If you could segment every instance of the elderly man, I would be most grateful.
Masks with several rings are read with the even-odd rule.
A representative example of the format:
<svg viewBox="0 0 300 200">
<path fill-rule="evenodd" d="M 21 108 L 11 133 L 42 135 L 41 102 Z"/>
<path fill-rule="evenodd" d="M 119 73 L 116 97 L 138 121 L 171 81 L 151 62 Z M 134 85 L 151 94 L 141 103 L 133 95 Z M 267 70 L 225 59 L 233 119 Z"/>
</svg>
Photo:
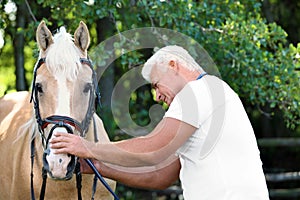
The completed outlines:
<svg viewBox="0 0 300 200">
<path fill-rule="evenodd" d="M 116 142 L 94 144 L 74 135 L 69 134 L 57 133 L 55 138 L 51 140 L 51 148 L 55 149 L 55 153 L 69 153 L 85 158 L 91 158 L 95 159 L 101 173 L 105 176 L 135 187 L 152 188 L 159 188 L 168 186 L 179 177 L 182 185 L 184 200 L 197 200 L 201 199 L 214 200 L 222 199 L 227 200 L 262 200 L 269 199 L 267 187 L 262 168 L 262 164 L 254 133 L 252 127 L 242 104 L 237 94 L 223 81 L 215 76 L 207 75 L 186 50 L 178 46 L 167 46 L 156 52 L 145 64 L 142 71 L 143 77 L 152 84 L 156 92 L 156 100 L 165 102 L 169 107 L 163 118 L 152 132 L 145 136 Z M 103 162 L 109 164 L 103 166 Z"/>
</svg>

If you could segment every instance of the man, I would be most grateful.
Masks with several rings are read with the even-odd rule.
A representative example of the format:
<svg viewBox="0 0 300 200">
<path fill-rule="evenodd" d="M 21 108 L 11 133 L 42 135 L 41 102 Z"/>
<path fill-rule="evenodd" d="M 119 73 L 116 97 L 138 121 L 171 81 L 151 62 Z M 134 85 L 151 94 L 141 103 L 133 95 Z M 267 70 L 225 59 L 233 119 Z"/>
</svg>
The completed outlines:
<svg viewBox="0 0 300 200">
<path fill-rule="evenodd" d="M 145 136 L 122 141 L 103 144 L 94 144 L 74 135 L 58 133 L 55 138 L 51 140 L 51 148 L 55 149 L 55 153 L 68 153 L 87 158 L 92 158 L 109 164 L 108 166 L 104 165 L 99 168 L 104 175 L 130 185 L 138 187 L 151 188 L 166 187 L 180 176 L 184 199 L 189 200 L 197 200 L 201 199 L 214 200 L 222 199 L 227 200 L 262 200 L 269 199 L 258 148 L 253 130 L 239 97 L 227 84 L 215 76 L 207 75 L 186 50 L 178 46 L 167 46 L 156 52 L 145 64 L 142 71 L 143 77 L 151 83 L 156 92 L 156 100 L 165 102 L 169 107 L 163 118 L 152 132 Z M 136 169 L 137 172 L 130 170 L 130 168 Z M 103 165 L 99 161 L 98 165 Z"/>
</svg>

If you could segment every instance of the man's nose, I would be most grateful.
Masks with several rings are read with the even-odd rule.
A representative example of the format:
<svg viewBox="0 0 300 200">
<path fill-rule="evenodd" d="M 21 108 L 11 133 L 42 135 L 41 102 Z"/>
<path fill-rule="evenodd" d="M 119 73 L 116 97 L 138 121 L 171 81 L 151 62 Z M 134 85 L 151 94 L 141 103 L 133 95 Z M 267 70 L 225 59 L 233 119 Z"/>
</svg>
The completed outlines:
<svg viewBox="0 0 300 200">
<path fill-rule="evenodd" d="M 157 102 L 161 101 L 161 95 L 158 89 L 154 90 L 156 91 L 156 100 Z"/>
</svg>

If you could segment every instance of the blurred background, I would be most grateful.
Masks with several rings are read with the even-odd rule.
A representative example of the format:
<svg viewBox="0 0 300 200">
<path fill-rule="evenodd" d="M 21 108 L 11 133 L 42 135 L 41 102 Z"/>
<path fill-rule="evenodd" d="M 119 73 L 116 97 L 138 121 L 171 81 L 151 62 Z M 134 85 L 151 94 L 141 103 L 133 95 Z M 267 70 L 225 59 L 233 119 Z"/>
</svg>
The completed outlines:
<svg viewBox="0 0 300 200">
<path fill-rule="evenodd" d="M 206 50 L 215 63 L 221 76 L 241 97 L 256 134 L 270 193 L 270 198 L 275 200 L 284 199 L 300 199 L 300 62 L 300 28 L 297 24 L 300 20 L 300 2 L 296 0 L 288 0 L 284 1 L 276 0 L 244 0 L 240 1 L 226 0 L 206 0 L 200 1 L 184 0 L 162 0 L 158 1 L 136 0 L 89 0 L 85 1 L 73 0 L 68 1 L 54 0 L 39 0 L 35 1 L 23 0 L 0 0 L 0 97 L 8 93 L 30 89 L 33 68 L 38 56 L 38 51 L 35 39 L 36 28 L 41 20 L 45 20 L 48 27 L 53 33 L 57 32 L 58 28 L 64 25 L 70 33 L 73 33 L 81 20 L 85 22 L 90 30 L 91 40 L 90 51 L 96 52 L 97 45 L 116 34 L 121 36 L 124 31 L 146 27 L 156 27 L 169 29 L 186 35 L 192 38 Z M 121 131 L 114 119 L 111 109 L 111 95 L 115 85 L 124 73 L 144 63 L 153 54 L 153 49 L 144 49 L 132 51 L 125 54 L 120 53 L 121 42 L 116 41 L 112 44 L 114 48 L 106 54 L 98 55 L 96 67 L 101 69 L 110 55 L 118 57 L 110 66 L 104 69 L 99 84 L 102 97 L 102 106 L 98 113 L 101 117 L 111 140 L 119 140 L 131 137 Z M 153 92 L 150 85 L 145 85 L 132 92 L 129 105 L 129 110 L 133 121 L 142 127 L 150 123 L 149 108 L 154 105 Z M 152 191 L 133 188 L 118 184 L 117 191 L 122 200 L 141 199 L 148 200 L 182 199 L 180 186 L 179 182 L 164 191 Z M 193 53 L 195 47 L 191 44 L 188 50 Z"/>
</svg>

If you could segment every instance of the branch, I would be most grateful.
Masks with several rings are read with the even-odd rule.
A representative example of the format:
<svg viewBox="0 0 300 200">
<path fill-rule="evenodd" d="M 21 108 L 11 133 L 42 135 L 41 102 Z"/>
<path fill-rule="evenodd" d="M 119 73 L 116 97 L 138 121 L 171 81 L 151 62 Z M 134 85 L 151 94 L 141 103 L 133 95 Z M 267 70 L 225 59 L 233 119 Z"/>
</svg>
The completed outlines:
<svg viewBox="0 0 300 200">
<path fill-rule="evenodd" d="M 145 8 L 146 13 L 150 20 L 152 28 L 153 27 L 155 27 L 154 21 L 149 12 L 148 11 L 149 7 L 146 5 L 145 5 L 144 1 L 141 1 L 146 9 Z"/>
<path fill-rule="evenodd" d="M 259 105 L 257 105 L 257 107 L 260 113 L 264 115 L 265 116 L 270 119 L 272 115 L 271 113 L 266 113 L 268 112 L 263 111 Z"/>
<path fill-rule="evenodd" d="M 224 31 L 220 29 L 216 28 L 206 28 L 202 26 L 197 23 L 195 24 L 198 25 L 203 32 L 213 32 L 224 33 Z"/>
<path fill-rule="evenodd" d="M 31 16 L 35 23 L 36 21 L 37 23 L 37 20 L 34 15 L 29 4 L 27 0 L 25 0 L 26 5 L 29 12 Z"/>
</svg>

